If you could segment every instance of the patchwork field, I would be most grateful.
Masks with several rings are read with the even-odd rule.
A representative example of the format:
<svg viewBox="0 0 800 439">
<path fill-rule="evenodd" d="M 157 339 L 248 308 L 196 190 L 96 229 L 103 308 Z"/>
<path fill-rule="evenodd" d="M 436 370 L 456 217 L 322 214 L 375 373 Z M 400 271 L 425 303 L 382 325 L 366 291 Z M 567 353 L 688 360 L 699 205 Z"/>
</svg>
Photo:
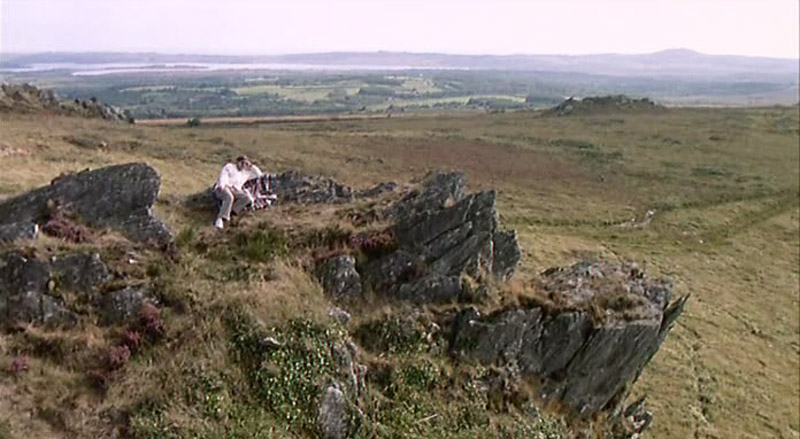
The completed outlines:
<svg viewBox="0 0 800 439">
<path fill-rule="evenodd" d="M 501 223 L 518 231 L 523 251 L 522 280 L 547 268 L 595 258 L 636 261 L 654 275 L 672 276 L 678 295 L 692 294 L 687 309 L 635 387 L 635 394 L 644 394 L 656 418 L 648 434 L 652 438 L 800 438 L 800 180 L 800 116 L 796 106 L 740 109 L 666 109 L 648 112 L 615 112 L 555 118 L 532 110 L 499 114 L 450 114 L 320 122 L 183 126 L 144 126 L 56 116 L 0 114 L 0 199 L 47 183 L 61 173 L 132 161 L 145 161 L 161 171 L 163 183 L 156 211 L 176 233 L 213 235 L 210 219 L 185 211 L 182 199 L 213 184 L 222 163 L 244 152 L 263 170 L 273 172 L 296 169 L 305 173 L 326 175 L 360 189 L 388 179 L 403 184 L 418 180 L 433 169 L 461 169 L 467 174 L 472 189 L 497 188 Z M 52 437 L 59 424 L 41 413 L 28 422 L 22 415 L 44 404 L 65 416 L 104 403 L 82 398 L 85 407 L 57 408 L 38 384 L 0 375 L 0 438 L 4 429 L 16 437 Z M 236 93 L 277 93 L 300 100 L 314 100 L 331 90 L 303 88 L 292 93 L 255 86 Z M 273 222 L 326 215 L 311 209 L 259 213 Z M 298 298 L 273 303 L 275 316 L 303 314 L 306 303 Z M 112 390 L 112 397 L 123 401 L 136 385 L 134 375 Z M 1 366 L 8 366 L 13 335 L 0 335 Z M 59 387 L 63 400 L 79 384 L 66 380 Z M 286 282 L 305 283 L 290 269 Z M 408 88 L 422 90 L 432 84 L 409 82 Z M 13 411 L 2 401 L 21 401 Z M 198 288 L 199 282 L 187 281 L 186 288 Z"/>
</svg>

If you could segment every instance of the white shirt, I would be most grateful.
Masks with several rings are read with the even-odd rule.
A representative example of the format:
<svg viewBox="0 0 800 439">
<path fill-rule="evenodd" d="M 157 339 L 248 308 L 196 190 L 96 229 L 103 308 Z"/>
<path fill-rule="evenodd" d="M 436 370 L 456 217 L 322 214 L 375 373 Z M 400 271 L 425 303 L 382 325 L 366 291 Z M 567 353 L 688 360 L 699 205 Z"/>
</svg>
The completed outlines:
<svg viewBox="0 0 800 439">
<path fill-rule="evenodd" d="M 239 170 L 235 163 L 228 163 L 223 167 L 215 187 L 220 188 L 231 187 L 240 191 L 245 182 L 253 178 L 263 175 L 260 169 L 254 165 L 248 170 Z"/>
</svg>

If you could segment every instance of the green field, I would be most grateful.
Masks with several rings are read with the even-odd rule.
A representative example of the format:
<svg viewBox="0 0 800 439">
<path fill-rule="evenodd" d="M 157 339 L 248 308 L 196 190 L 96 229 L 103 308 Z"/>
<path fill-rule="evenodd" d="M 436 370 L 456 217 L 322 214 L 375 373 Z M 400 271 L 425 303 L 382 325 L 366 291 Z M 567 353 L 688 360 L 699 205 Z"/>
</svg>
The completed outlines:
<svg viewBox="0 0 800 439">
<path fill-rule="evenodd" d="M 248 278 L 221 283 L 208 253 L 198 252 L 196 242 L 218 249 L 236 230 L 217 235 L 208 218 L 185 209 L 182 200 L 212 183 L 224 161 L 246 152 L 262 169 L 274 172 L 292 169 L 329 176 L 360 189 L 388 179 L 405 184 L 434 169 L 461 169 L 467 174 L 472 189 L 497 188 L 501 223 L 518 231 L 524 258 L 516 280 L 522 285 L 542 270 L 588 258 L 636 261 L 652 274 L 673 276 L 677 295 L 692 294 L 687 309 L 635 387 L 634 394 L 646 394 L 655 419 L 647 438 L 797 438 L 800 433 L 800 207 L 800 117 L 796 107 L 668 109 L 656 112 L 613 112 L 554 118 L 535 111 L 436 115 L 373 120 L 236 126 L 150 127 L 53 116 L 44 124 L 40 116 L 0 115 L 0 144 L 27 152 L 1 157 L 0 198 L 47 183 L 60 173 L 113 163 L 147 161 L 162 173 L 163 185 L 156 212 L 188 243 L 181 263 L 150 273 L 168 284 L 172 299 L 188 303 L 188 310 L 168 312 L 169 340 L 152 348 L 99 394 L 86 390 L 82 358 L 110 342 L 109 329 L 87 329 L 85 333 L 33 333 L 74 347 L 63 361 L 36 358 L 32 372 L 19 380 L 0 374 L 0 402 L 0 424 L 0 438 L 5 428 L 12 437 L 107 437 L 110 422 L 99 415 L 113 409 L 131 417 L 133 437 L 248 437 L 285 421 L 253 401 L 240 371 L 230 371 L 229 349 L 218 333 L 223 324 L 217 312 L 240 302 L 269 325 L 279 325 L 294 317 L 318 318 L 327 307 L 317 285 L 296 261 L 284 258 L 252 265 L 277 274 L 274 282 Z M 398 414 L 366 437 L 389 437 L 402 431 L 406 437 L 474 437 L 531 419 L 520 413 L 493 413 L 487 427 L 459 430 L 449 423 L 465 405 L 463 394 L 398 392 L 410 415 Z M 332 207 L 283 207 L 246 218 L 240 230 L 250 230 L 262 222 L 291 230 L 337 225 L 351 228 Z M 280 86 L 257 84 L 233 90 L 238 94 L 274 93 L 287 98 L 309 101 L 330 93 L 328 86 Z M 220 400 L 219 412 L 207 413 L 201 396 L 181 397 L 196 385 L 196 370 L 206 371 Z M 0 334 L 0 353 L 33 348 L 28 334 Z M 376 358 L 402 367 L 420 363 L 445 368 L 437 356 Z M 65 136 L 94 136 L 108 142 L 105 149 L 81 149 L 64 141 Z M 406 80 L 401 87 L 432 91 L 432 83 Z M 69 245 L 49 239 L 42 247 L 61 248 Z M 288 436 L 305 438 L 311 434 L 301 428 Z M 649 210 L 655 211 L 650 222 L 639 222 Z M 288 437 L 283 429 L 263 437 Z M 5 370 L 10 357 L 1 356 L 0 369 Z M 341 83 L 345 90 L 355 90 L 351 82 Z"/>
</svg>

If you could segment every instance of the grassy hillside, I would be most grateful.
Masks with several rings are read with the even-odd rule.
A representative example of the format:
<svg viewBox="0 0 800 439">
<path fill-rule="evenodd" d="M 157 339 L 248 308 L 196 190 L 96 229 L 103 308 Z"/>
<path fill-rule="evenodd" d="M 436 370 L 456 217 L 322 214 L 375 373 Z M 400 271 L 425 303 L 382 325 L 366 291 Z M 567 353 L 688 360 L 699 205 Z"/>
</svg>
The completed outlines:
<svg viewBox="0 0 800 439">
<path fill-rule="evenodd" d="M 134 437 L 201 434 L 217 437 L 248 437 L 255 431 L 270 431 L 265 437 L 285 437 L 285 419 L 303 426 L 289 411 L 265 413 L 249 383 L 246 369 L 234 367 L 229 359 L 246 351 L 219 335 L 236 328 L 229 319 L 255 319 L 280 329 L 295 316 L 324 323 L 325 300 L 296 256 L 296 248 L 268 260 L 246 260 L 247 249 L 236 258 L 236 230 L 215 234 L 210 218 L 185 210 L 182 199 L 212 184 L 223 162 L 244 151 L 269 172 L 293 169 L 330 176 L 359 188 L 390 179 L 404 184 L 434 168 L 464 169 L 473 189 L 497 188 L 502 224 L 518 230 L 523 251 L 522 280 L 546 268 L 595 257 L 638 261 L 654 275 L 668 274 L 677 281 L 677 294 L 693 294 L 685 313 L 637 385 L 634 393 L 645 393 L 656 417 L 649 436 L 661 438 L 712 437 L 798 437 L 800 289 L 799 120 L 797 108 L 675 109 L 646 113 L 626 112 L 551 118 L 535 112 L 407 117 L 375 120 L 235 126 L 163 127 L 129 125 L 67 117 L 0 114 L 0 198 L 47 183 L 60 173 L 128 161 L 147 161 L 162 172 L 163 185 L 156 211 L 178 235 L 184 257 L 173 266 L 148 265 L 149 251 L 137 248 L 143 262 L 130 275 L 155 278 L 167 303 L 167 339 L 149 348 L 99 392 L 87 390 L 83 358 L 102 351 L 115 336 L 110 329 L 71 334 L 40 331 L 0 335 L 0 369 L 7 370 L 14 352 L 35 352 L 37 346 L 58 346 L 57 352 L 34 360 L 28 375 L 0 375 L 0 437 L 41 437 L 106 434 L 119 417 L 130 417 Z M 368 430 L 373 438 L 397 432 L 420 437 L 447 436 L 458 430 L 466 437 L 482 437 L 488 429 L 506 438 L 509 426 L 522 425 L 515 434 L 557 427 L 558 418 L 482 410 L 468 404 L 464 394 L 453 396 L 425 381 L 440 373 L 450 376 L 478 371 L 443 371 L 435 356 L 413 354 L 396 367 L 413 377 L 396 395 L 406 406 L 369 425 L 390 425 L 397 430 Z M 238 230 L 246 234 L 281 226 L 299 239 L 310 231 L 349 226 L 332 208 L 287 206 L 243 219 Z M 70 245 L 47 238 L 37 245 L 44 252 Z M 459 413 L 486 417 L 459 424 Z M 95 245 L 115 245 L 111 235 Z M 290 435 L 305 435 L 303 428 L 290 430 Z M 76 147 L 74 138 L 89 138 Z"/>
</svg>

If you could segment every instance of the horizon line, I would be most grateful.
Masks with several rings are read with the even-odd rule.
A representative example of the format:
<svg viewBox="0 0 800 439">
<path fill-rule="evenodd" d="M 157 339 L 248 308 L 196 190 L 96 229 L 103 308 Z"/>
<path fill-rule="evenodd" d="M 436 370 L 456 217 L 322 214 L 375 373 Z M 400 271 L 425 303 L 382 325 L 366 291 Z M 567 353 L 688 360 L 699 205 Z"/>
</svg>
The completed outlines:
<svg viewBox="0 0 800 439">
<path fill-rule="evenodd" d="M 543 56 L 581 57 L 594 56 L 636 56 L 653 55 L 672 52 L 681 52 L 709 56 L 757 58 L 800 61 L 800 54 L 796 57 L 785 57 L 758 55 L 729 54 L 715 54 L 702 52 L 687 48 L 670 48 L 649 52 L 626 53 L 618 52 L 606 52 L 571 54 L 565 53 L 529 53 L 521 52 L 504 54 L 488 53 L 461 53 L 457 52 L 388 50 L 347 50 L 307 51 L 272 53 L 242 53 L 198 52 L 164 49 L 164 51 L 154 50 L 86 50 L 5 51 L 0 48 L 0 55 L 33 55 L 56 54 L 117 54 L 142 55 L 149 54 L 183 56 L 220 56 L 243 57 L 275 57 L 299 55 L 344 54 L 382 54 L 439 55 L 477 57 L 483 56 L 498 57 Z"/>
</svg>

